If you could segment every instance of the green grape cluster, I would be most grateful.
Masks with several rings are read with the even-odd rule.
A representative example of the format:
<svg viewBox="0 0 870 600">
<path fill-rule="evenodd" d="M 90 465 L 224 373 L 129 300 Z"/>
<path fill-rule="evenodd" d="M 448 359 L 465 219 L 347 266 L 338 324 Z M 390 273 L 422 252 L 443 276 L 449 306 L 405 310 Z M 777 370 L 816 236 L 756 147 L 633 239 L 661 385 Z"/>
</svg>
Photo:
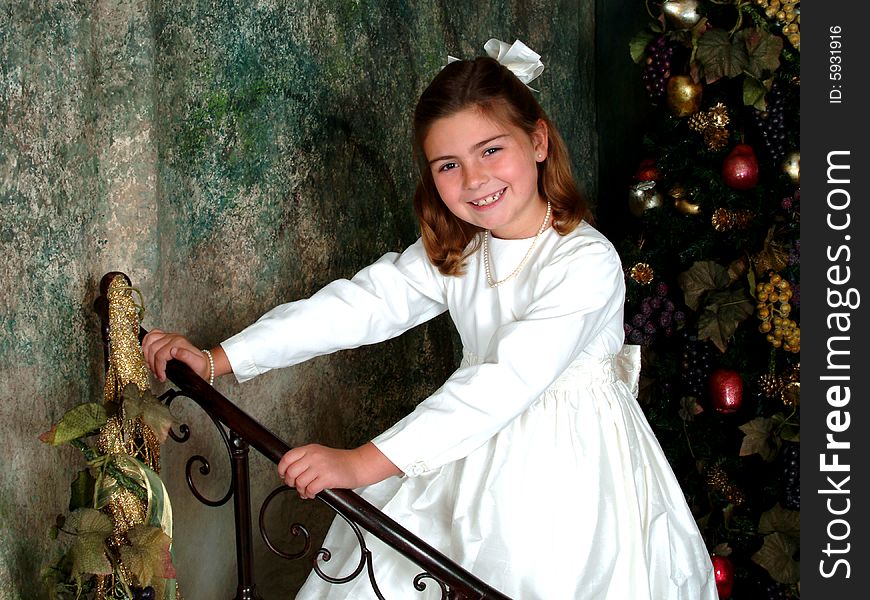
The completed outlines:
<svg viewBox="0 0 870 600">
<path fill-rule="evenodd" d="M 766 340 L 776 348 L 781 348 L 787 352 L 800 353 L 800 329 L 797 323 L 789 317 L 792 309 L 790 302 L 792 295 L 791 284 L 777 273 L 771 272 L 768 281 L 760 282 L 756 285 L 757 315 L 761 322 L 758 329 L 762 333 L 766 334 Z"/>
</svg>

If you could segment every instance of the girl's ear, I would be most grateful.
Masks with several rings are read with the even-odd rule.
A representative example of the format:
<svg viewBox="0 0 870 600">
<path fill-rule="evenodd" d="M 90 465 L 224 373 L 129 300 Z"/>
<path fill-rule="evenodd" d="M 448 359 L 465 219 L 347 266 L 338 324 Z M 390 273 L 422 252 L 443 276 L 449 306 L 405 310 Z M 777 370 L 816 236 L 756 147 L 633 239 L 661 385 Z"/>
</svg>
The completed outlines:
<svg viewBox="0 0 870 600">
<path fill-rule="evenodd" d="M 536 161 L 541 162 L 547 158 L 548 152 L 548 128 L 546 123 L 543 119 L 539 119 L 534 130 L 531 135 L 532 142 L 535 153 Z"/>
</svg>

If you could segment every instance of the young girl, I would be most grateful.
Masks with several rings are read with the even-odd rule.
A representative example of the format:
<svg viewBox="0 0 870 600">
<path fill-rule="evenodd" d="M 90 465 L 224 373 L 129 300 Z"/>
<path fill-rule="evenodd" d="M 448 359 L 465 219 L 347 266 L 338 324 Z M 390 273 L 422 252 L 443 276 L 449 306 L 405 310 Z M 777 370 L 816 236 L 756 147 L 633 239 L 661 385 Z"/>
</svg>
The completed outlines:
<svg viewBox="0 0 870 600">
<path fill-rule="evenodd" d="M 161 381 L 169 358 L 180 359 L 204 377 L 233 372 L 239 381 L 324 354 L 393 337 L 448 310 L 465 346 L 462 363 L 443 385 L 401 421 L 369 443 L 349 451 L 310 444 L 290 450 L 278 464 L 279 475 L 305 499 L 327 488 L 359 488 L 367 500 L 493 587 L 517 600 L 715 600 L 716 592 L 710 559 L 675 477 L 636 401 L 639 347 L 623 347 L 624 279 L 619 258 L 610 242 L 586 221 L 587 208 L 572 179 L 566 146 L 527 86 L 509 69 L 492 57 L 448 63 L 422 94 L 414 115 L 415 151 L 421 170 L 414 202 L 422 237 L 401 254 L 389 253 L 348 280 L 337 280 L 307 299 L 278 306 L 249 327 L 206 353 L 181 336 L 154 330 L 143 343 L 146 361 Z M 422 570 L 369 535 L 377 583 L 387 598 L 441 598 L 437 584 L 416 592 L 412 580 Z M 334 556 L 323 568 L 336 577 L 349 574 L 359 561 L 358 543 L 349 528 L 337 518 L 324 543 Z M 296 598 L 375 598 L 365 574 L 348 584 L 330 585 L 313 574 Z M 512 49 L 538 57 L 519 42 Z"/>
</svg>

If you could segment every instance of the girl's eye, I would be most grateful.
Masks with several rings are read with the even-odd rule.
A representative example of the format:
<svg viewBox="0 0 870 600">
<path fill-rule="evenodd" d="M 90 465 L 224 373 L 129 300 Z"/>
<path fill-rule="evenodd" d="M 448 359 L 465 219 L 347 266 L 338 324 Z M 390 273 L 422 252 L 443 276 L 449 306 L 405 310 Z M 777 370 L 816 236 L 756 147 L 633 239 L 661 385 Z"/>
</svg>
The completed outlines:
<svg viewBox="0 0 870 600">
<path fill-rule="evenodd" d="M 498 147 L 491 147 L 493 148 L 488 148 L 483 152 L 484 156 L 488 156 L 494 154 L 500 150 L 502 149 Z"/>
<path fill-rule="evenodd" d="M 453 169 L 456 168 L 457 164 L 453 162 L 442 164 L 438 169 L 439 172 L 445 172 Z"/>
</svg>

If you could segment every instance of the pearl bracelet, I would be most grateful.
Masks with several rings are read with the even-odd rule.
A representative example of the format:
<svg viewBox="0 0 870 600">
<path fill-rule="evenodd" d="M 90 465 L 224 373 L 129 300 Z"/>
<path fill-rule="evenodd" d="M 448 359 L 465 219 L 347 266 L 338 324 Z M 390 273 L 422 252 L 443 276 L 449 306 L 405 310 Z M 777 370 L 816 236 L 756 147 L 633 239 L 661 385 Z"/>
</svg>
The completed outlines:
<svg viewBox="0 0 870 600">
<path fill-rule="evenodd" d="M 214 383 L 214 377 L 215 373 L 214 362 L 212 354 L 209 350 L 205 349 L 200 350 L 207 356 L 209 365 L 208 384 L 213 387 Z"/>
</svg>

